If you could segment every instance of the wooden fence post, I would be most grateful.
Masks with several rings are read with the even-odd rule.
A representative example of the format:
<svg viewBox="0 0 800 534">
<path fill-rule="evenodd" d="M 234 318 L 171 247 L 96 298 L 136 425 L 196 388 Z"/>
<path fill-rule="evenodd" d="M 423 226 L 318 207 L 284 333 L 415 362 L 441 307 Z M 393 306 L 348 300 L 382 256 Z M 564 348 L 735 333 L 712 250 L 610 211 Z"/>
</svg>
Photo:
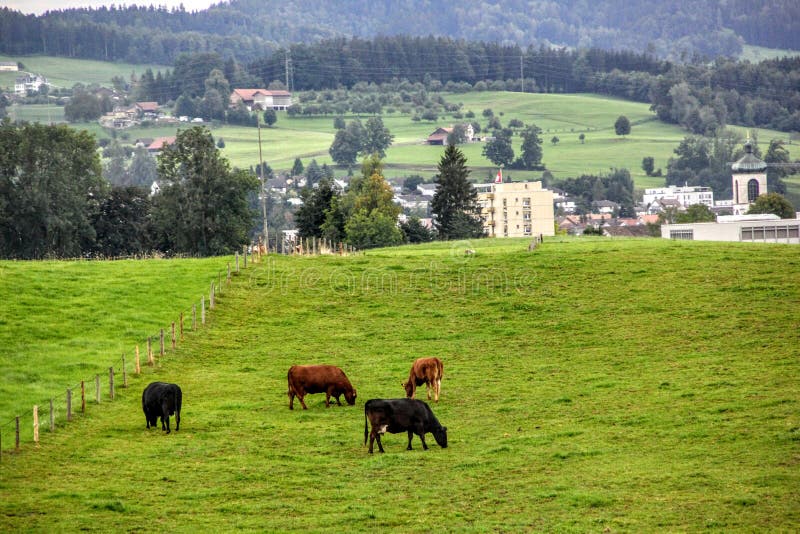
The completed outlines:
<svg viewBox="0 0 800 534">
<path fill-rule="evenodd" d="M 95 382 L 96 390 L 96 404 L 100 404 L 101 400 L 100 379 L 100 378 L 99 374 L 96 374 Z"/>
<path fill-rule="evenodd" d="M 50 414 L 49 417 L 49 424 L 50 432 L 54 432 L 55 428 L 54 402 L 52 398 L 50 398 L 49 401 Z"/>
<path fill-rule="evenodd" d="M 72 393 L 71 389 L 67 389 L 66 404 L 66 414 L 67 420 L 68 422 L 72 421 Z"/>
<path fill-rule="evenodd" d="M 239 271 L 239 252 L 237 251 L 235 255 L 235 271 L 238 275 Z"/>
<path fill-rule="evenodd" d="M 126 365 L 125 359 L 125 355 L 123 352 L 122 357 L 122 363 L 123 383 L 123 388 L 127 388 L 128 386 L 127 382 Z"/>
<path fill-rule="evenodd" d="M 109 384 L 110 400 L 114 400 L 115 395 L 114 394 L 114 370 L 112 365 L 110 368 L 109 366 Z"/>
<path fill-rule="evenodd" d="M 141 373 L 140 360 L 140 356 L 139 345 L 137 344 L 135 348 L 135 373 L 137 376 Z"/>
<path fill-rule="evenodd" d="M 147 360 L 148 365 L 152 367 L 154 364 L 153 354 L 152 347 L 152 341 L 151 337 L 148 337 L 147 342 L 147 354 L 148 362 Z"/>
<path fill-rule="evenodd" d="M 197 330 L 197 321 L 196 304 L 193 304 L 192 309 L 192 330 L 195 331 Z"/>
<path fill-rule="evenodd" d="M 227 276 L 226 280 L 228 284 L 229 285 L 230 285 L 231 279 L 231 270 L 230 263 L 227 263 Z"/>
<path fill-rule="evenodd" d="M 163 357 L 165 353 L 165 345 L 164 328 L 160 329 L 160 357 Z"/>
<path fill-rule="evenodd" d="M 213 309 L 214 307 L 214 299 L 215 295 L 214 293 L 215 285 L 213 281 L 212 281 L 210 286 L 209 301 L 209 309 Z"/>
<path fill-rule="evenodd" d="M 33 405 L 33 439 L 36 446 L 38 447 L 39 443 L 39 418 L 38 405 Z"/>
<path fill-rule="evenodd" d="M 81 380 L 81 413 L 85 415 L 86 407 L 86 393 L 85 382 Z"/>
<path fill-rule="evenodd" d="M 201 298 L 201 324 L 205 326 L 205 314 L 206 316 L 205 309 L 205 298 L 204 294 Z"/>
<path fill-rule="evenodd" d="M 176 328 L 174 320 L 171 324 L 171 347 L 173 351 L 175 350 L 176 346 Z"/>
<path fill-rule="evenodd" d="M 15 427 L 15 450 L 19 452 L 20 444 L 20 417 L 16 415 L 15 422 L 16 422 Z"/>
</svg>

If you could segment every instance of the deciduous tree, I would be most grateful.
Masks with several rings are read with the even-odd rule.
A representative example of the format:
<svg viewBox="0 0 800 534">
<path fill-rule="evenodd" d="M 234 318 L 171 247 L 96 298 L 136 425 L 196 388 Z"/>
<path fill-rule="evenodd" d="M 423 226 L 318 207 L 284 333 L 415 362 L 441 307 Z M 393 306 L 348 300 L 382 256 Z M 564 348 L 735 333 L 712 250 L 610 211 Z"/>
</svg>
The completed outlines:
<svg viewBox="0 0 800 534">
<path fill-rule="evenodd" d="M 248 197 L 259 189 L 258 179 L 249 172 L 231 169 L 228 161 L 221 156 L 214 143 L 211 133 L 205 127 L 194 127 L 187 130 L 179 131 L 175 143 L 167 146 L 158 158 L 158 170 L 160 191 L 153 199 L 153 220 L 160 247 L 166 251 L 207 256 L 231 253 L 247 242 L 248 232 L 253 224 L 255 214 L 248 205 Z"/>
<path fill-rule="evenodd" d="M 616 135 L 620 135 L 624 136 L 630 134 L 631 130 L 631 124 L 629 120 L 626 116 L 622 115 L 616 119 L 614 126 Z"/>
<path fill-rule="evenodd" d="M 91 222 L 108 190 L 108 182 L 103 179 L 94 136 L 85 131 L 77 131 L 65 125 L 48 126 L 37 123 L 17 126 L 5 121 L 0 123 L 0 227 L 0 256 L 8 258 L 33 259 L 49 257 L 74 258 L 91 249 L 95 239 L 95 232 Z"/>
<path fill-rule="evenodd" d="M 773 214 L 777 215 L 783 219 L 790 219 L 796 216 L 795 207 L 784 197 L 777 193 L 773 192 L 759 195 L 750 207 L 747 213 L 754 214 Z"/>
</svg>

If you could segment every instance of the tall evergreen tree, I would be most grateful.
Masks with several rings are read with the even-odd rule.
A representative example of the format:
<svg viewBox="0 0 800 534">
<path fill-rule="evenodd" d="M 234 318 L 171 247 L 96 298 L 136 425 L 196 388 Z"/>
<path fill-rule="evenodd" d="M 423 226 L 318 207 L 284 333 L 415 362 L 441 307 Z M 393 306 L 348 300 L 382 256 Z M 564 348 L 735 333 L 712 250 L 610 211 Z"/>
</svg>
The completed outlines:
<svg viewBox="0 0 800 534">
<path fill-rule="evenodd" d="M 477 203 L 477 192 L 468 179 L 469 171 L 466 165 L 466 156 L 454 145 L 450 145 L 445 148 L 444 153 L 438 165 L 438 173 L 434 178 L 437 188 L 431 203 L 431 209 L 434 215 L 434 226 L 442 240 L 478 237 L 484 234 L 482 223 L 479 217 L 479 207 Z"/>
</svg>

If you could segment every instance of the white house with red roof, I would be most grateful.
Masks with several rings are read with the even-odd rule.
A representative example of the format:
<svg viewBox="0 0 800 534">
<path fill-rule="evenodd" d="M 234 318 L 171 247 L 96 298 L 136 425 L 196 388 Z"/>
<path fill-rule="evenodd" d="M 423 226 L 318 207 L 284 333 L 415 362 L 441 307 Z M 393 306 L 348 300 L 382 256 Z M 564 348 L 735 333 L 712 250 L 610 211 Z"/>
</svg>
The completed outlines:
<svg viewBox="0 0 800 534">
<path fill-rule="evenodd" d="M 249 89 L 234 89 L 230 96 L 230 103 L 231 107 L 235 107 L 241 104 L 245 105 L 249 111 L 256 109 L 264 110 L 268 109 L 279 110 L 285 110 L 292 105 L 292 97 L 290 92 L 283 90 Z"/>
</svg>

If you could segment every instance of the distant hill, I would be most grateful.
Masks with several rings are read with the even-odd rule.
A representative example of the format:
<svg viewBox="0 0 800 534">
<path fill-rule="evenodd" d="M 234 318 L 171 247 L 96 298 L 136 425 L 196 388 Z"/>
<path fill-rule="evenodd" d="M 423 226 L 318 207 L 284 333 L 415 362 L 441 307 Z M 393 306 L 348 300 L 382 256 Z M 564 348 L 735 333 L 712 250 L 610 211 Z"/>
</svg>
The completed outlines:
<svg viewBox="0 0 800 534">
<path fill-rule="evenodd" d="M 242 62 L 252 61 L 275 49 L 293 43 L 308 43 L 336 37 L 415 36 L 440 36 L 469 41 L 483 41 L 530 46 L 552 45 L 556 46 L 647 51 L 661 58 L 678 59 L 696 56 L 738 56 L 744 44 L 800 51 L 800 3 L 795 0 L 714 0 L 688 3 L 683 0 L 564 0 L 557 2 L 546 0 L 463 0 L 450 6 L 421 0 L 295 0 L 290 2 L 274 0 L 232 0 L 199 12 L 151 7 L 113 7 L 53 11 L 40 16 L 27 15 L 4 8 L 0 9 L 0 54 L 44 54 L 104 60 L 171 64 L 180 53 L 213 50 Z"/>
</svg>

